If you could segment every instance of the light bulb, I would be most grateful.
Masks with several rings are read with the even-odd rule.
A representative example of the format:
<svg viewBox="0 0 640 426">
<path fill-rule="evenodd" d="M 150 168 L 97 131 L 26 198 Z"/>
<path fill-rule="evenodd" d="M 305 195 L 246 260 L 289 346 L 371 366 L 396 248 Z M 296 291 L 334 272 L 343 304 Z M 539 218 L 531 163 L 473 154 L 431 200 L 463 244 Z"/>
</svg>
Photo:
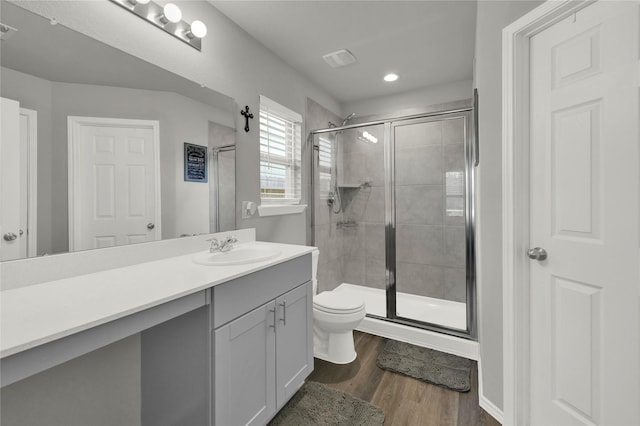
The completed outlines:
<svg viewBox="0 0 640 426">
<path fill-rule="evenodd" d="M 203 38 L 206 36 L 207 32 L 207 28 L 205 24 L 201 21 L 197 20 L 193 21 L 190 27 L 190 31 L 194 36 L 199 38 Z"/>
<path fill-rule="evenodd" d="M 163 15 L 169 22 L 176 23 L 180 22 L 182 18 L 182 13 L 179 7 L 173 3 L 169 3 L 164 6 L 163 11 Z"/>
<path fill-rule="evenodd" d="M 398 79 L 398 75 L 393 73 L 391 73 L 384 76 L 384 81 L 389 82 L 393 82 L 397 80 Z"/>
</svg>

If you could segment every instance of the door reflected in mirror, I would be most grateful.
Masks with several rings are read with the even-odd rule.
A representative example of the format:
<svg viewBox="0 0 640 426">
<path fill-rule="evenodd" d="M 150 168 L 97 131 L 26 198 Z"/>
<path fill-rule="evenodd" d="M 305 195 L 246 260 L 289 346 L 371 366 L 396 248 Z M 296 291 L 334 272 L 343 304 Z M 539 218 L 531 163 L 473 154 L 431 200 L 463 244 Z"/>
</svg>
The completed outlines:
<svg viewBox="0 0 640 426">
<path fill-rule="evenodd" d="M 58 253 L 235 229 L 235 103 L 233 99 L 60 25 L 51 26 L 49 20 L 8 2 L 1 2 L 1 22 L 19 30 L 8 39 L 2 41 L 0 95 L 3 99 L 2 120 L 2 190 L 0 260 Z M 116 136 L 109 124 L 97 125 L 80 139 L 81 149 L 72 149 L 70 117 L 88 119 L 157 122 L 157 147 L 134 135 Z M 208 182 L 188 182 L 184 180 L 183 147 L 185 143 L 208 147 Z M 6 161 L 5 153 L 14 152 L 19 161 Z M 75 212 L 79 204 L 84 215 L 81 221 Z M 5 102 L 11 103 L 12 108 L 4 108 Z"/>
</svg>

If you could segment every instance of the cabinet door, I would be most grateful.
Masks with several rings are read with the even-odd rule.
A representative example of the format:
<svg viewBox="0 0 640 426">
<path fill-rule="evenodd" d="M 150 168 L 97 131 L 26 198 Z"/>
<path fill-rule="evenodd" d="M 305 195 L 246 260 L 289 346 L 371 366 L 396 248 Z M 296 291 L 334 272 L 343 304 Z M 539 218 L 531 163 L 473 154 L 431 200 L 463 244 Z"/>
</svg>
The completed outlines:
<svg viewBox="0 0 640 426">
<path fill-rule="evenodd" d="M 275 302 L 272 301 L 214 331 L 214 408 L 215 424 L 223 426 L 250 425 L 264 425 L 276 411 L 275 382 L 275 331 L 276 321 Z"/>
<path fill-rule="evenodd" d="M 313 370 L 313 332 L 312 287 L 310 281 L 290 291 L 277 299 L 276 306 L 278 315 L 276 341 L 277 406 L 279 410 L 301 386 L 306 378 Z"/>
</svg>

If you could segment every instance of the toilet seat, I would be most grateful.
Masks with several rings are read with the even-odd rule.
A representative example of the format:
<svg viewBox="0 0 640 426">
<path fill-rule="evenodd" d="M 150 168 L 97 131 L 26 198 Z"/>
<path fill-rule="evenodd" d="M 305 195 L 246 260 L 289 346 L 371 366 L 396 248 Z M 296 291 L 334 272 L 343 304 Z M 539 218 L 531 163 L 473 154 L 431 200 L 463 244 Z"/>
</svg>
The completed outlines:
<svg viewBox="0 0 640 426">
<path fill-rule="evenodd" d="M 340 294 L 330 291 L 326 291 L 316 295 L 313 299 L 313 308 L 326 313 L 335 314 L 349 314 L 356 313 L 364 309 L 364 301 L 362 298 L 352 295 Z"/>
</svg>

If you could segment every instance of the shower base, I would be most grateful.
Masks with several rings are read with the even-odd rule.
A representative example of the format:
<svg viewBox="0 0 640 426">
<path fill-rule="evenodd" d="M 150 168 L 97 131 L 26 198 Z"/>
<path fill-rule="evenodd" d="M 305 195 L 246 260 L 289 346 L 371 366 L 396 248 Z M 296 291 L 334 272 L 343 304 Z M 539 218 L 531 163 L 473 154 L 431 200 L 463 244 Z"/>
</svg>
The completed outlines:
<svg viewBox="0 0 640 426">
<path fill-rule="evenodd" d="M 478 356 L 478 347 L 477 342 L 471 340 L 369 317 L 365 317 L 357 330 L 457 355 L 476 360 Z M 411 319 L 463 330 L 466 328 L 466 305 L 462 303 L 397 292 L 396 299 L 398 315 L 404 318 Z M 386 294 L 384 290 L 346 283 L 342 283 L 333 291 L 356 294 L 363 298 L 365 302 L 367 314 L 382 317 L 386 317 Z"/>
</svg>

